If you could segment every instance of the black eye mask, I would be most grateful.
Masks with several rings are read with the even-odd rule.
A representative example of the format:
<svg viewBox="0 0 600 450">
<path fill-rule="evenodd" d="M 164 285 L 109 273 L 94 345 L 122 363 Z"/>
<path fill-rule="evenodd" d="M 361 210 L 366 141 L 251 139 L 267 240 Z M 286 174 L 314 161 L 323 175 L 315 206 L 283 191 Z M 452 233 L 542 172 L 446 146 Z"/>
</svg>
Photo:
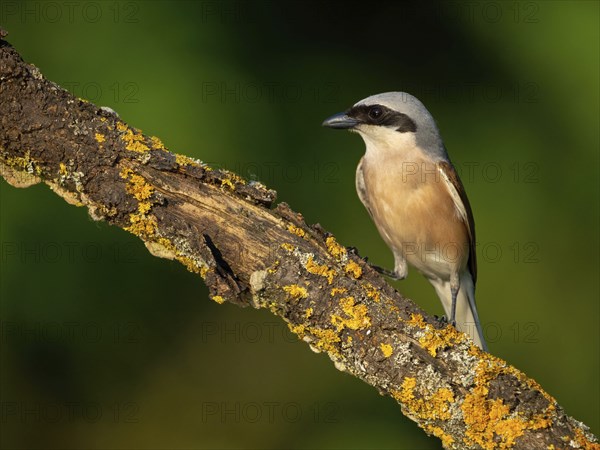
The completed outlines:
<svg viewBox="0 0 600 450">
<path fill-rule="evenodd" d="M 364 124 L 379 126 L 393 127 L 399 132 L 414 132 L 417 130 L 416 123 L 407 115 L 393 110 L 383 105 L 357 105 L 348 110 L 346 114 Z"/>
</svg>

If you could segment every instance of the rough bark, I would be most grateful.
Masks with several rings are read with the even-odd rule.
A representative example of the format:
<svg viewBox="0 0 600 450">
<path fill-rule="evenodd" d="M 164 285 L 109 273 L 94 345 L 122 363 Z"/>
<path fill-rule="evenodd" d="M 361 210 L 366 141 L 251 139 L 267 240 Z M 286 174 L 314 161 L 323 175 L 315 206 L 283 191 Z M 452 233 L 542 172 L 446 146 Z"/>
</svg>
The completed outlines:
<svg viewBox="0 0 600 450">
<path fill-rule="evenodd" d="M 196 160 L 168 152 L 158 138 L 146 136 L 111 113 L 75 97 L 43 77 L 35 66 L 25 64 L 18 53 L 5 40 L 0 40 L 0 165 L 4 179 L 13 186 L 25 187 L 42 181 L 71 204 L 87 207 L 92 218 L 109 222 L 139 236 L 154 255 L 175 259 L 204 278 L 213 300 L 269 309 L 288 323 L 290 329 L 315 350 L 326 352 L 338 369 L 348 372 L 397 400 L 403 412 L 427 432 L 438 437 L 447 449 L 506 448 L 537 449 L 600 448 L 586 426 L 566 415 L 561 407 L 536 382 L 502 360 L 479 350 L 465 335 L 431 317 L 393 289 L 354 252 L 342 246 L 318 225 L 308 226 L 300 215 L 281 202 L 274 208 L 275 192 L 258 183 L 249 183 L 231 172 L 216 170 Z"/>
</svg>

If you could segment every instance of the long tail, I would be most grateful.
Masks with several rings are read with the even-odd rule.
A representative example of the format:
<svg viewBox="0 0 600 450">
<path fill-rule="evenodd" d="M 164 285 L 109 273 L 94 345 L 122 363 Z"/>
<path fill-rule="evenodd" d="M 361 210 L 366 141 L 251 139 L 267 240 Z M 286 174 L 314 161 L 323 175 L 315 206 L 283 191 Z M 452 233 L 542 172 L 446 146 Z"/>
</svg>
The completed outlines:
<svg viewBox="0 0 600 450">
<path fill-rule="evenodd" d="M 475 302 L 474 287 L 471 275 L 467 271 L 460 276 L 460 288 L 457 296 L 456 315 L 456 328 L 460 331 L 464 332 L 469 335 L 476 345 L 488 352 L 481 325 L 478 315 Z M 446 317 L 450 318 L 452 299 L 450 285 L 449 281 L 430 279 L 431 284 L 433 285 L 441 301 L 445 311 Z"/>
</svg>

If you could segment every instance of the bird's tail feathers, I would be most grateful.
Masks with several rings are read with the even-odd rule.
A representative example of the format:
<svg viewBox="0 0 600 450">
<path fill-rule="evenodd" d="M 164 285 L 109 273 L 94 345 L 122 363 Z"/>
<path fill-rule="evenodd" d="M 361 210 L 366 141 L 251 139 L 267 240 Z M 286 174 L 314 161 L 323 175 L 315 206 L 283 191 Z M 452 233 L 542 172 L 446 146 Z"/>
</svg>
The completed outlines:
<svg viewBox="0 0 600 450">
<path fill-rule="evenodd" d="M 487 346 L 484 337 L 475 302 L 474 287 L 470 273 L 464 273 L 460 279 L 460 288 L 457 296 L 456 311 L 456 329 L 469 335 L 476 345 L 483 349 L 482 350 L 487 351 Z M 450 284 L 448 281 L 434 280 L 430 280 L 436 291 L 441 301 L 445 311 L 446 317 L 450 318 L 452 299 Z"/>
</svg>

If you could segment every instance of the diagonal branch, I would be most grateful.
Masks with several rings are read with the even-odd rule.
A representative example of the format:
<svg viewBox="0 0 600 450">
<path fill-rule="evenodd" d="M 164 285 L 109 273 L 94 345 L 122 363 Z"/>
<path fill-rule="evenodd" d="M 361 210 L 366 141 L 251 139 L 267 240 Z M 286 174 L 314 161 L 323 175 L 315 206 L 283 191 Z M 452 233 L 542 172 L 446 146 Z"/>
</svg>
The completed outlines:
<svg viewBox="0 0 600 450">
<path fill-rule="evenodd" d="M 76 98 L 43 77 L 35 66 L 25 64 L 18 53 L 5 41 L 0 39 L 0 173 L 9 184 L 22 188 L 42 181 L 71 204 L 87 207 L 94 220 L 104 220 L 139 236 L 153 255 L 175 259 L 204 278 L 213 300 L 269 309 L 288 323 L 290 329 L 315 350 L 326 352 L 337 368 L 359 378 L 397 400 L 403 412 L 428 433 L 437 436 L 447 449 L 506 448 L 600 448 L 586 426 L 566 415 L 558 403 L 533 380 L 504 361 L 481 351 L 463 334 L 425 314 L 415 303 L 401 296 L 355 253 L 345 248 L 318 225 L 307 226 L 302 216 L 282 202 L 272 209 L 276 193 L 257 183 L 247 182 L 232 172 L 213 169 L 198 161 L 169 152 L 157 137 L 149 137 L 121 121 L 114 113 Z"/>
</svg>

